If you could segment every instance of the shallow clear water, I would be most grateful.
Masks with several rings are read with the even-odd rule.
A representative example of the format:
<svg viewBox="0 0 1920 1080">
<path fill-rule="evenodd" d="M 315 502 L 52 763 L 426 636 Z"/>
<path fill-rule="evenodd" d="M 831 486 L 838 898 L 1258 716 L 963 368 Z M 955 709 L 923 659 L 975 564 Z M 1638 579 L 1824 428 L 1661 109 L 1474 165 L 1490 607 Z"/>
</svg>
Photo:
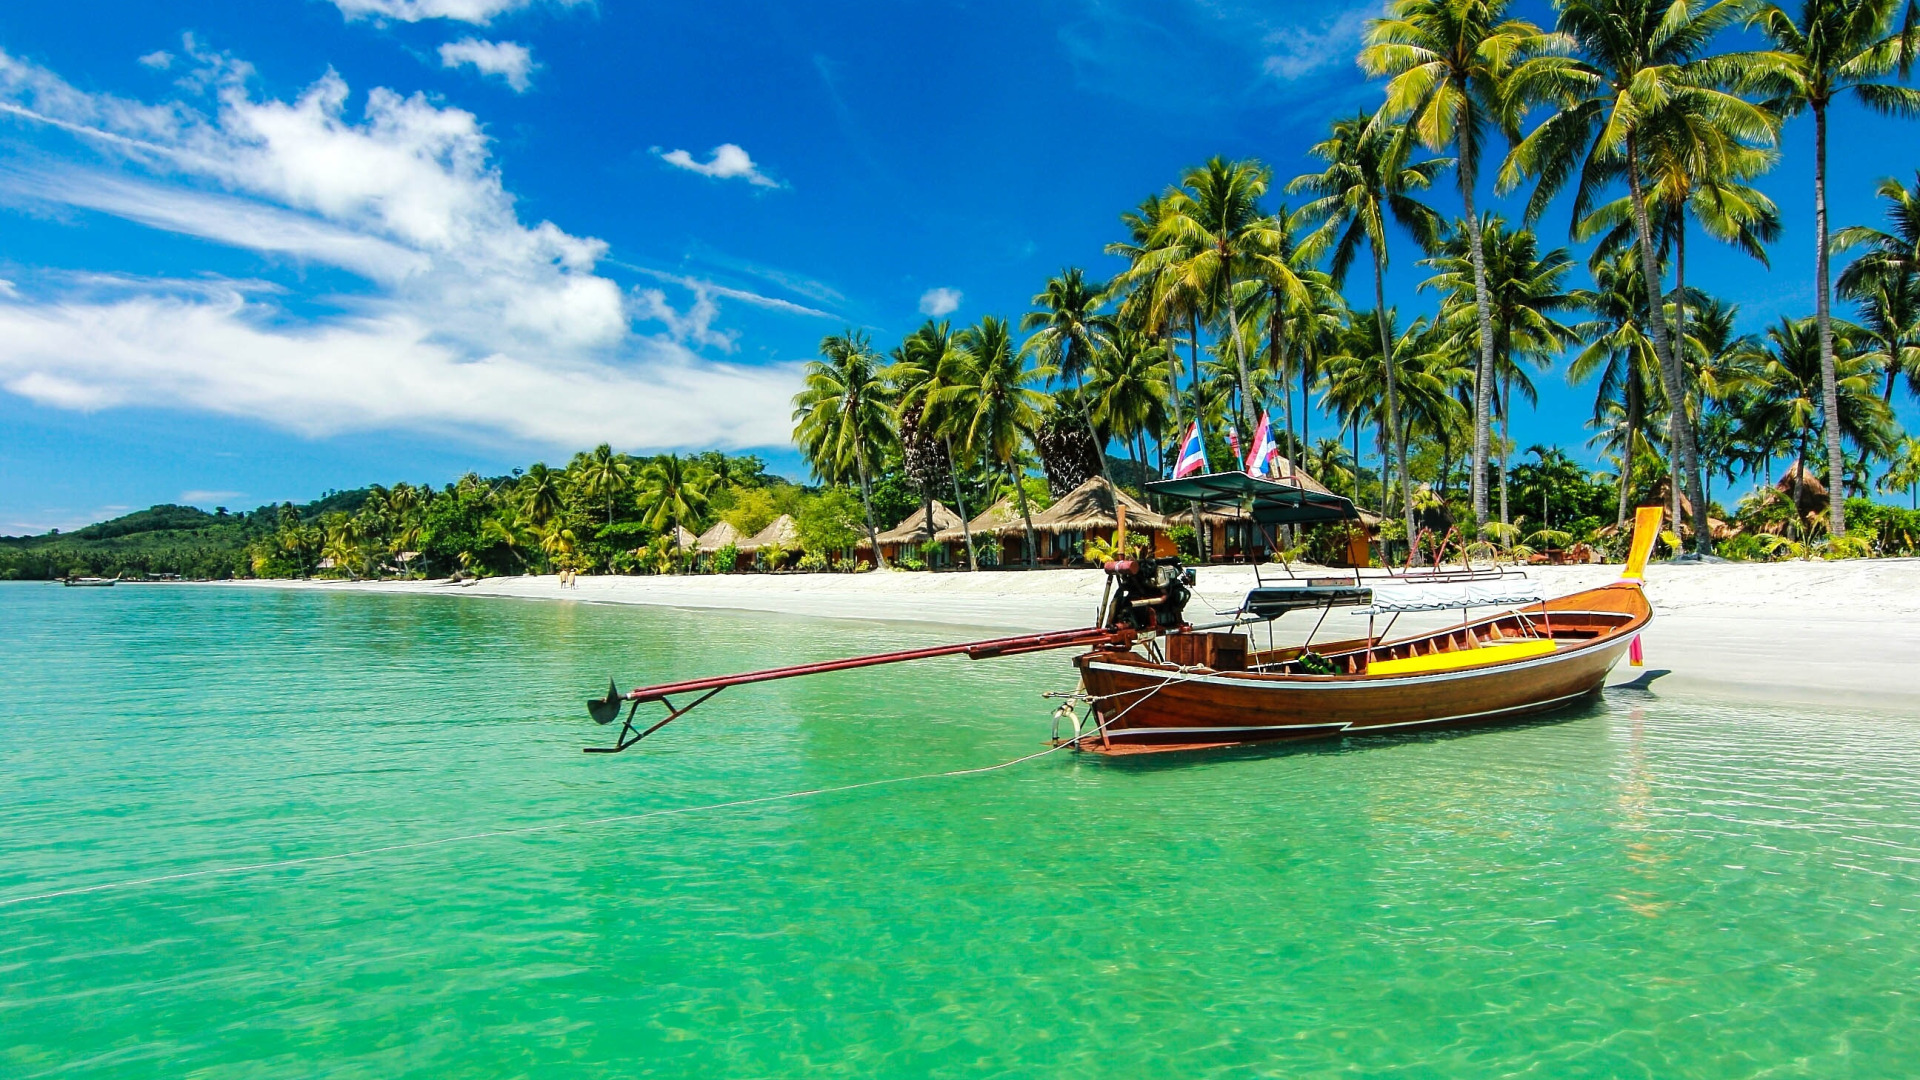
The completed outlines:
<svg viewBox="0 0 1920 1080">
<path fill-rule="evenodd" d="M 1710 707 L 1619 690 L 1557 721 L 1466 734 L 1119 763 L 1054 755 L 997 772 L 128 887 L 0 905 L 0 1076 L 194 1077 L 1006 1076 L 1909 1077 L 1920 1049 L 1920 719 Z M 995 763 L 1040 749 L 1049 715 L 1036 691 L 1069 685 L 1065 655 L 925 663 L 731 691 L 625 756 L 581 755 L 611 733 L 587 723 L 580 702 L 613 671 L 623 684 L 956 639 L 968 632 L 572 604 L 208 588 L 0 586 L 0 900 L 70 888 L 662 809 Z"/>
</svg>

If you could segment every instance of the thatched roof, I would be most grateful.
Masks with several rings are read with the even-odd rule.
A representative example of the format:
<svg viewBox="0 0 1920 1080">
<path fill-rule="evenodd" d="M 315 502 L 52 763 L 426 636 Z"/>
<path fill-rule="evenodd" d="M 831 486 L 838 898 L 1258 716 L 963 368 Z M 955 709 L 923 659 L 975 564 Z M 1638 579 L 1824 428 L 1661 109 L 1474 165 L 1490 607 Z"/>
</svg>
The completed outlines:
<svg viewBox="0 0 1920 1080">
<path fill-rule="evenodd" d="M 695 548 L 699 539 L 683 527 L 676 525 L 671 535 L 674 548 L 683 551 Z"/>
<path fill-rule="evenodd" d="M 738 543 L 739 550 L 743 553 L 750 553 L 771 544 L 776 544 L 789 551 L 799 548 L 799 538 L 797 526 L 790 515 L 782 514 L 753 537 Z"/>
<path fill-rule="evenodd" d="M 967 523 L 965 533 L 978 534 L 997 534 L 1007 528 L 1023 529 L 1022 518 L 1018 508 L 1010 496 L 998 501 Z M 939 530 L 933 539 L 943 542 L 962 542 L 966 537 L 958 526 L 958 519 L 956 514 L 954 523 Z"/>
<path fill-rule="evenodd" d="M 1035 515 L 1033 523 L 1036 532 L 1055 533 L 1062 531 L 1117 527 L 1116 500 L 1126 507 L 1129 528 L 1162 529 L 1167 527 L 1166 520 L 1123 491 L 1117 491 L 1108 485 L 1103 477 L 1095 476 L 1090 478 L 1040 514 Z"/>
<path fill-rule="evenodd" d="M 696 550 L 704 554 L 712 554 L 731 544 L 737 547 L 741 538 L 737 529 L 728 522 L 721 521 L 699 536 L 696 542 Z"/>
<path fill-rule="evenodd" d="M 924 507 L 916 509 L 895 527 L 879 534 L 878 540 L 883 544 L 900 544 L 915 545 L 926 542 L 930 538 L 926 528 L 926 512 Z M 946 531 L 958 530 L 963 524 L 960 516 L 935 499 L 932 504 L 935 537 Z M 864 537 L 856 547 L 864 549 L 870 546 Z"/>
<path fill-rule="evenodd" d="M 1272 460 L 1272 465 L 1264 478 L 1270 482 L 1279 484 L 1299 487 L 1309 491 L 1325 494 L 1334 494 L 1332 491 L 1308 473 L 1283 456 L 1276 454 Z"/>
</svg>

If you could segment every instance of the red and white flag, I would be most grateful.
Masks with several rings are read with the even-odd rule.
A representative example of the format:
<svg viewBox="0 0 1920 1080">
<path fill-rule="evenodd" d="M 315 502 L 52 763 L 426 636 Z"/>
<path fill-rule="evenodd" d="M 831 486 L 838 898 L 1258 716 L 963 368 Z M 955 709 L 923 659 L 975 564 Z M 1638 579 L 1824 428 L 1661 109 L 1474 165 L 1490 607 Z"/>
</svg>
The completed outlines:
<svg viewBox="0 0 1920 1080">
<path fill-rule="evenodd" d="M 1178 455 L 1172 477 L 1178 479 L 1186 476 L 1210 471 L 1205 453 L 1204 444 L 1197 421 L 1191 427 Z"/>
<path fill-rule="evenodd" d="M 1277 447 L 1271 438 L 1269 419 L 1264 413 L 1260 418 L 1245 464 L 1244 471 L 1250 476 L 1263 478 L 1269 475 L 1271 460 L 1277 453 Z"/>
</svg>

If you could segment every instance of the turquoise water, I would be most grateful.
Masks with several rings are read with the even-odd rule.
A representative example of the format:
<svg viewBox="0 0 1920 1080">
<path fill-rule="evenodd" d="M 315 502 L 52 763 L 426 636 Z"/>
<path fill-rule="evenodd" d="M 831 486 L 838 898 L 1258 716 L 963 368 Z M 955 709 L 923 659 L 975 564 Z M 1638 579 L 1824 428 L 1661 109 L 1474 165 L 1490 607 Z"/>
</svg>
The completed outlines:
<svg viewBox="0 0 1920 1080">
<path fill-rule="evenodd" d="M 894 1076 L 1905 1077 L 1920 1057 L 1920 719 L 1705 706 L 1624 690 L 1557 721 L 1477 733 L 1169 760 L 1108 762 L 1056 754 L 997 772 L 169 881 L 0 905 L 0 1077 L 611 1077 Z M 630 683 L 961 638 L 968 632 L 574 604 L 187 587 L 84 589 L 0 585 L 0 898 L 748 798 L 1001 762 L 1039 749 L 1050 725 L 1037 691 L 1068 685 L 1064 655 L 945 661 L 731 691 L 639 748 L 614 758 L 578 752 L 610 734 L 587 723 L 580 702 L 611 670 Z"/>
</svg>

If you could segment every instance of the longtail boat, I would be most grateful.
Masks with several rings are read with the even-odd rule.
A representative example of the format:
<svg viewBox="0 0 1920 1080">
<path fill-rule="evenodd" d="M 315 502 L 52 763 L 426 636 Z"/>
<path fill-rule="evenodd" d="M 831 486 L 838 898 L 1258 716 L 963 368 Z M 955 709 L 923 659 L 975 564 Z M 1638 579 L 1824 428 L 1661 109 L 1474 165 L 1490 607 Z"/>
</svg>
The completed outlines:
<svg viewBox="0 0 1920 1080">
<path fill-rule="evenodd" d="M 1497 567 L 1416 567 L 1316 576 L 1269 580 L 1256 571 L 1257 587 L 1221 622 L 1197 626 L 1186 617 L 1196 573 L 1175 559 L 1145 557 L 1107 562 L 1108 587 L 1096 626 L 680 681 L 622 692 L 610 681 L 606 696 L 588 702 L 593 720 L 606 725 L 627 714 L 614 746 L 586 747 L 592 753 L 622 752 L 732 686 L 944 656 L 993 657 L 1076 647 L 1080 685 L 1055 717 L 1054 746 L 1104 754 L 1182 751 L 1280 740 L 1392 733 L 1512 720 L 1563 708 L 1596 694 L 1623 655 L 1638 657 L 1638 638 L 1653 616 L 1640 580 L 1660 523 L 1659 507 L 1639 512 L 1625 577 L 1616 582 L 1547 600 L 1519 572 Z M 1234 473 L 1150 483 L 1149 491 L 1198 503 L 1241 499 L 1261 527 L 1358 519 L 1350 501 L 1324 491 Z M 1318 620 L 1302 646 L 1273 647 L 1271 625 L 1292 612 L 1318 612 Z M 1403 613 L 1461 610 L 1445 628 L 1391 638 L 1392 628 Z M 1367 633 L 1313 644 L 1334 609 L 1368 616 Z M 637 721 L 641 704 L 661 704 L 666 714 L 649 724 Z M 1269 648 L 1257 649 L 1251 629 L 1269 629 Z M 1070 715 L 1074 729 L 1063 733 L 1058 725 Z"/>
</svg>

